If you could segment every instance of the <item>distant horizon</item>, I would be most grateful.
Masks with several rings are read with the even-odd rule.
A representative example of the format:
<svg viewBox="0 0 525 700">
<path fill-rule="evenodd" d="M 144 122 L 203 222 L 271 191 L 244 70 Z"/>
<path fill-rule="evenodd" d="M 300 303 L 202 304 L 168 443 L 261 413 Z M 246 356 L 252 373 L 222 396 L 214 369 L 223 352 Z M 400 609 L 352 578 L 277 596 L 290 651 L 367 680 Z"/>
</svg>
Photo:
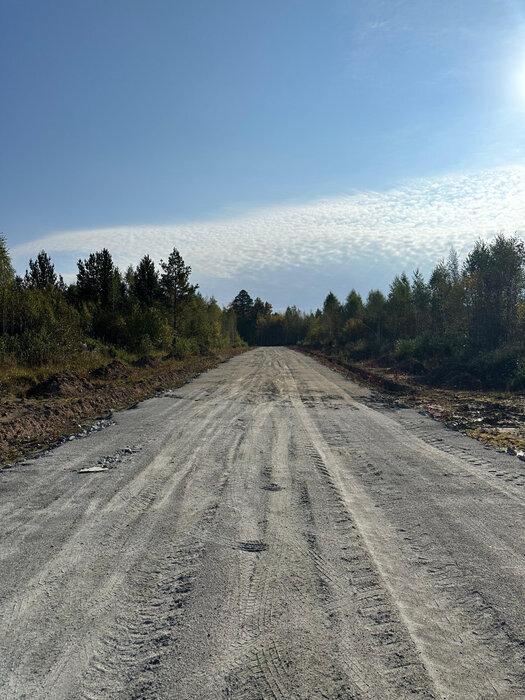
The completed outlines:
<svg viewBox="0 0 525 700">
<path fill-rule="evenodd" d="M 122 226 L 51 234 L 15 246 L 7 239 L 17 272 L 23 275 L 29 259 L 44 248 L 68 283 L 76 277 L 76 260 L 107 246 L 122 273 L 147 253 L 158 264 L 174 246 L 178 248 L 206 296 L 214 296 L 222 306 L 227 304 L 241 288 L 269 301 L 279 311 L 292 304 L 306 310 L 318 308 L 329 290 L 341 298 L 354 288 L 363 296 L 376 287 L 386 293 L 394 275 L 404 272 L 410 276 L 417 267 L 426 277 L 440 258 L 447 256 L 452 246 L 462 259 L 478 238 L 489 240 L 499 233 L 522 235 L 521 222 L 525 222 L 525 165 L 410 182 L 384 193 L 365 192 L 337 198 L 325 198 L 309 203 L 260 208 L 243 215 L 221 219 L 160 226 Z"/>
</svg>

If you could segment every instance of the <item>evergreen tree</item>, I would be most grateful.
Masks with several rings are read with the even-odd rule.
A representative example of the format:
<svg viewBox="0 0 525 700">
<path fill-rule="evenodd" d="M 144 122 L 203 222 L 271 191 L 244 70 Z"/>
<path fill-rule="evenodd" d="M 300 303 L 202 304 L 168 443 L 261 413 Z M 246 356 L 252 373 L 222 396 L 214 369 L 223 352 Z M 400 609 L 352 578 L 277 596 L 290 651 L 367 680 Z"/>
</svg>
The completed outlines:
<svg viewBox="0 0 525 700">
<path fill-rule="evenodd" d="M 391 333 L 394 338 L 406 338 L 413 334 L 413 314 L 411 286 L 407 276 L 404 272 L 400 276 L 396 276 L 391 284 L 388 299 L 388 316 L 389 326 Z"/>
<path fill-rule="evenodd" d="M 154 263 L 149 255 L 145 255 L 139 263 L 133 277 L 133 293 L 142 306 L 151 306 L 158 296 L 159 290 L 159 282 L 158 275 L 156 271 Z"/>
<path fill-rule="evenodd" d="M 239 292 L 231 303 L 231 309 L 235 312 L 237 319 L 237 327 L 240 337 L 247 343 L 252 344 L 255 339 L 255 334 L 256 318 L 254 308 L 254 303 L 247 291 L 243 289 Z"/>
<path fill-rule="evenodd" d="M 24 281 L 25 286 L 32 289 L 46 289 L 56 287 L 58 282 L 54 267 L 48 254 L 43 250 L 39 252 L 35 261 L 29 259 L 29 271 L 26 270 Z"/>
<path fill-rule="evenodd" d="M 175 247 L 168 258 L 167 262 L 161 260 L 161 267 L 163 271 L 160 282 L 170 306 L 173 315 L 172 326 L 175 338 L 178 334 L 178 329 L 179 317 L 182 304 L 193 295 L 199 285 L 191 285 L 189 279 L 191 272 L 191 267 L 185 264 L 178 250 Z"/>
<path fill-rule="evenodd" d="M 352 289 L 348 295 L 346 299 L 345 303 L 343 307 L 343 313 L 345 320 L 352 318 L 358 318 L 361 316 L 363 309 L 363 304 L 361 296 L 357 293 L 355 289 Z"/>
<path fill-rule="evenodd" d="M 81 301 L 90 301 L 99 305 L 104 310 L 109 309 L 115 306 L 117 288 L 120 280 L 116 279 L 115 270 L 111 255 L 107 249 L 102 250 L 89 255 L 88 259 L 78 261 L 77 285 L 77 292 Z"/>
<path fill-rule="evenodd" d="M 428 326 L 428 318 L 430 303 L 430 291 L 419 269 L 416 269 L 413 274 L 411 293 L 412 300 L 414 308 L 415 328 L 416 334 L 421 334 Z"/>
<path fill-rule="evenodd" d="M 522 241 L 516 238 L 506 238 L 500 235 L 490 245 L 482 241 L 477 242 L 465 261 L 464 269 L 466 288 L 466 297 L 469 316 L 470 341 L 474 348 L 489 350 L 516 337 L 518 329 L 517 316 L 518 305 L 523 296 L 524 280 L 525 248 Z"/>
<path fill-rule="evenodd" d="M 236 314 L 239 319 L 248 319 L 253 317 L 253 310 L 254 304 L 252 299 L 248 292 L 243 289 L 236 296 L 232 302 L 231 305 Z"/>
<path fill-rule="evenodd" d="M 386 311 L 386 299 L 380 290 L 371 290 L 368 295 L 365 310 L 365 316 L 368 323 L 368 327 L 375 330 L 374 331 L 377 342 L 381 342 L 383 334 L 383 328 Z"/>
<path fill-rule="evenodd" d="M 253 303 L 253 314 L 256 319 L 260 317 L 267 317 L 271 315 L 272 311 L 272 305 L 267 302 L 263 302 L 261 298 L 257 297 Z"/>
<path fill-rule="evenodd" d="M 337 340 L 341 325 L 342 318 L 341 315 L 341 306 L 336 296 L 331 291 L 324 300 L 323 309 L 323 323 L 327 339 L 329 343 L 333 343 Z"/>
</svg>

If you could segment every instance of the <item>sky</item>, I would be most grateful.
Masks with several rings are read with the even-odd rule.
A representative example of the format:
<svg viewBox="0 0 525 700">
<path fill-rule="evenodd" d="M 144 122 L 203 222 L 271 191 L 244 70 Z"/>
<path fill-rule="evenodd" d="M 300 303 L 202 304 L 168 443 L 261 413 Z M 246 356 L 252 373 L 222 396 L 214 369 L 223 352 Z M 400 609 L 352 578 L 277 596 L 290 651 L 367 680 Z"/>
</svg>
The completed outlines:
<svg viewBox="0 0 525 700">
<path fill-rule="evenodd" d="M 106 246 L 122 270 L 148 253 L 158 262 L 177 246 L 204 293 L 226 304 L 242 288 L 282 309 L 292 303 L 304 309 L 317 308 L 330 289 L 343 299 L 353 286 L 364 295 L 373 287 L 386 291 L 394 274 L 419 268 L 425 273 L 454 246 L 463 256 L 477 239 L 525 231 L 525 0 L 263 0 L 88 0 L 0 0 L 0 225 L 18 272 L 44 247 L 67 280 L 74 281 L 77 259 Z"/>
</svg>

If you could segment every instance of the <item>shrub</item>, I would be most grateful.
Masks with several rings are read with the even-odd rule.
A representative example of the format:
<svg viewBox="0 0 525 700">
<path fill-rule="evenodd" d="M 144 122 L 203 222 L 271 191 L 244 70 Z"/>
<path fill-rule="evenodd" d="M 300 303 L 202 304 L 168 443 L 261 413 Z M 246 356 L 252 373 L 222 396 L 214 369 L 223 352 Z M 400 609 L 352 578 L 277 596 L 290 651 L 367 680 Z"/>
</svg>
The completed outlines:
<svg viewBox="0 0 525 700">
<path fill-rule="evenodd" d="M 194 338 L 177 337 L 172 344 L 171 356 L 177 359 L 183 359 L 190 356 L 199 354 L 199 346 L 197 342 Z"/>
<path fill-rule="evenodd" d="M 525 357 L 521 357 L 518 361 L 516 370 L 510 384 L 510 389 L 521 391 L 525 390 Z"/>
<path fill-rule="evenodd" d="M 394 355 L 398 360 L 402 360 L 408 358 L 414 357 L 417 351 L 418 347 L 418 338 L 407 338 L 405 339 L 398 339 L 395 343 Z"/>
<path fill-rule="evenodd" d="M 469 371 L 480 379 L 484 388 L 506 388 L 513 384 L 514 379 L 519 382 L 520 363 L 522 360 L 522 351 L 518 348 L 510 346 L 504 346 L 492 351 L 478 354 L 468 363 Z"/>
</svg>

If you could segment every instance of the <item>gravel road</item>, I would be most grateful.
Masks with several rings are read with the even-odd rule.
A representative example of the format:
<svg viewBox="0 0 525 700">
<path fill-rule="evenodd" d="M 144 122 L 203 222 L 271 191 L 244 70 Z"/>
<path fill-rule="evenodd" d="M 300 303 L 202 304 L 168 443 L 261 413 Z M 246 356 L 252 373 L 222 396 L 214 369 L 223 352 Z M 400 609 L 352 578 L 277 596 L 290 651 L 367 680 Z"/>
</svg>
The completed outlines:
<svg viewBox="0 0 525 700">
<path fill-rule="evenodd" d="M 261 348 L 234 358 L 179 389 L 115 414 L 106 428 L 0 472 L 0 697 L 36 699 L 125 698 L 163 699 L 264 698 L 394 698 L 525 698 L 525 463 L 473 441 L 409 409 L 393 409 L 357 385 L 305 356 L 284 348 Z"/>
</svg>

